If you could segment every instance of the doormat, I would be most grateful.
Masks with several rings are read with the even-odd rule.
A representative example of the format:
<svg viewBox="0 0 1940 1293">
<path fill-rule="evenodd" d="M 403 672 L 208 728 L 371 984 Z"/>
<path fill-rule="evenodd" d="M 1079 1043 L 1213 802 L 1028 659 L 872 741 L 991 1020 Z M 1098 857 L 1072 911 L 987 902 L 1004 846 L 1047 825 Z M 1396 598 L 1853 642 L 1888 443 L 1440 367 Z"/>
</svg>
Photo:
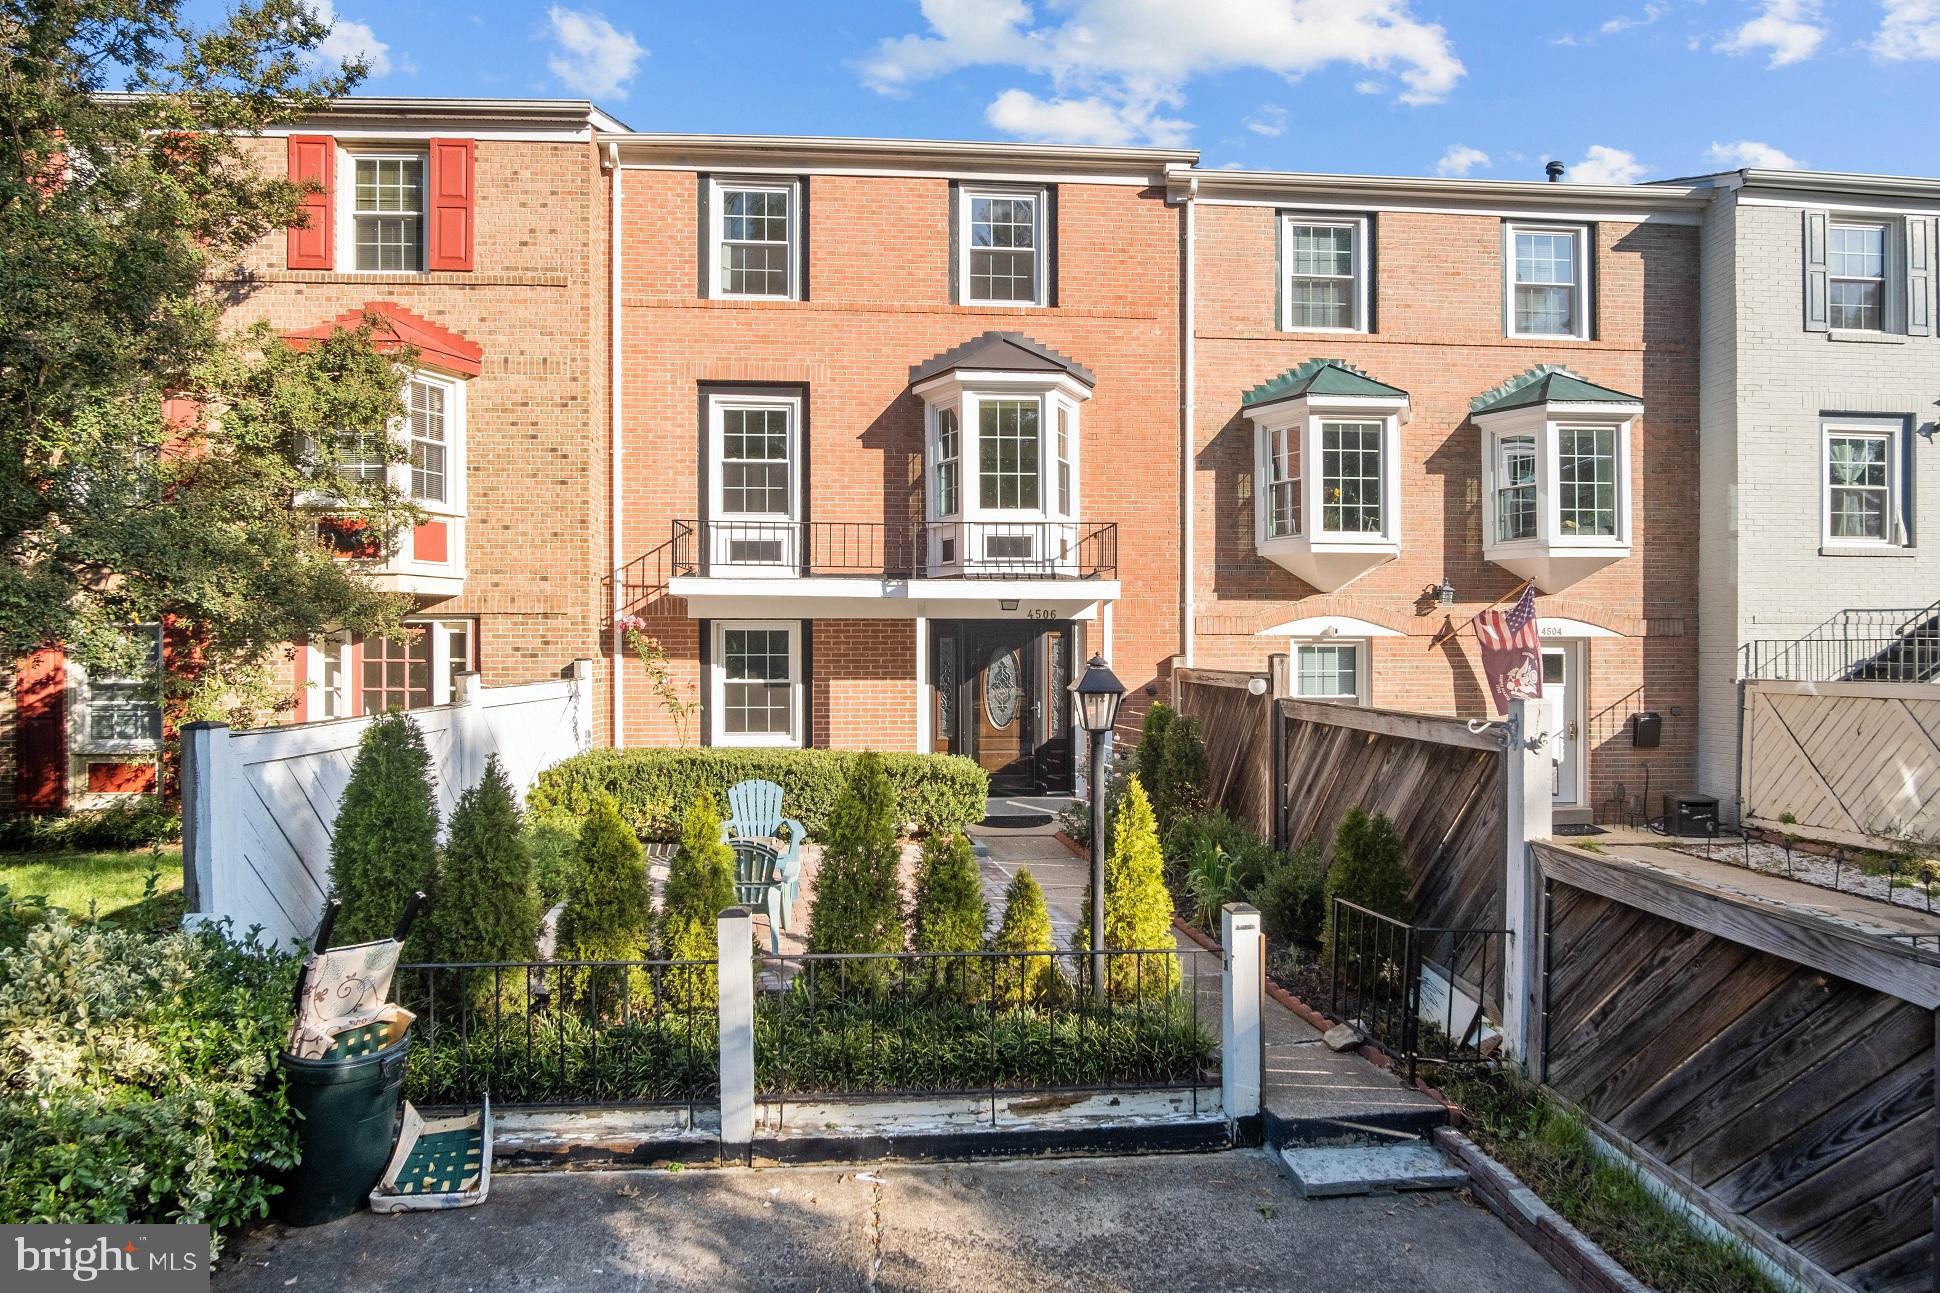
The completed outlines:
<svg viewBox="0 0 1940 1293">
<path fill-rule="evenodd" d="M 1553 835 L 1560 837 L 1585 837 L 1602 835 L 1608 833 L 1606 829 L 1592 824 L 1579 823 L 1560 825 L 1553 828 Z"/>
</svg>

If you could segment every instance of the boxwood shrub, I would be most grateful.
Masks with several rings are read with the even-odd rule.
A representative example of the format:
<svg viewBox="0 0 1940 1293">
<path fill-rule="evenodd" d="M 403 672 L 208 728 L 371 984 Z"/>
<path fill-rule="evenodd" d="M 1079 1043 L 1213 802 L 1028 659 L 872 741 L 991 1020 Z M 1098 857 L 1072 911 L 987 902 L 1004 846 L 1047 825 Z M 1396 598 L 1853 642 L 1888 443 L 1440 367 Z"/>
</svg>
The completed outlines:
<svg viewBox="0 0 1940 1293">
<path fill-rule="evenodd" d="M 642 748 L 593 750 L 567 759 L 542 772 L 528 795 L 528 806 L 537 813 L 560 811 L 583 817 L 601 791 L 612 796 L 631 825 L 643 838 L 669 840 L 677 836 L 680 816 L 697 795 L 712 793 L 725 805 L 728 788 L 748 779 L 770 780 L 782 786 L 784 813 L 801 821 L 812 835 L 821 837 L 856 757 L 855 752 L 817 749 Z M 974 762 L 957 755 L 886 753 L 879 755 L 904 824 L 925 833 L 958 831 L 983 819 L 989 778 Z"/>
</svg>

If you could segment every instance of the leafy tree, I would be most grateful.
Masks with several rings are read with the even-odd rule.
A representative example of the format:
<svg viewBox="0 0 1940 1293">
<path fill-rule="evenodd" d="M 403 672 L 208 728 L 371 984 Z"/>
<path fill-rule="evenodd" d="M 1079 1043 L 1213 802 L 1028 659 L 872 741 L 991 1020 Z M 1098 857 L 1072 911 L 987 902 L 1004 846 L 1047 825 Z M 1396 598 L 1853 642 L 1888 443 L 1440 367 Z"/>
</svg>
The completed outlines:
<svg viewBox="0 0 1940 1293">
<path fill-rule="evenodd" d="M 683 819 L 679 845 L 669 865 L 660 918 L 660 947 L 662 956 L 672 960 L 714 960 L 718 954 L 717 920 L 720 912 L 736 903 L 733 850 L 721 840 L 722 819 L 718 804 L 710 793 L 695 797 Z M 679 969 L 666 971 L 667 994 L 676 1009 L 712 1009 L 718 993 L 717 971 L 710 967 L 703 969 Z"/>
<path fill-rule="evenodd" d="M 1007 887 L 1001 922 L 993 943 L 994 950 L 1009 953 L 1049 952 L 1053 945 L 1053 928 L 1041 887 L 1028 870 L 1020 869 Z M 1062 987 L 1052 955 L 1005 957 L 998 972 L 999 1000 L 1004 1004 L 1035 1004 L 1056 996 Z"/>
<path fill-rule="evenodd" d="M 365 732 L 332 830 L 331 883 L 343 905 L 333 937 L 339 945 L 389 937 L 414 891 L 433 889 L 437 859 L 437 822 L 429 754 L 416 724 L 405 713 L 393 712 L 376 718 Z M 422 932 L 413 936 L 410 956 L 419 955 Z"/>
<path fill-rule="evenodd" d="M 1164 883 L 1164 862 L 1151 803 L 1138 777 L 1129 778 L 1105 863 L 1104 936 L 1106 949 L 1148 950 L 1173 948 L 1173 901 Z M 1179 970 L 1176 957 L 1169 955 L 1108 957 L 1106 984 L 1108 995 L 1119 1000 L 1166 995 L 1178 984 Z M 1088 884 L 1074 946 L 1080 951 L 1090 951 L 1089 918 L 1091 896 Z"/>
<path fill-rule="evenodd" d="M 894 796 L 878 756 L 867 752 L 855 760 L 848 779 L 832 811 L 816 882 L 809 941 L 811 953 L 897 953 L 905 948 L 900 882 L 901 853 Z M 867 962 L 850 965 L 840 977 L 851 986 L 868 990 L 882 983 L 882 965 Z"/>
<path fill-rule="evenodd" d="M 224 330 L 246 249 L 300 217 L 299 187 L 256 166 L 264 150 L 248 137 L 312 113 L 356 83 L 365 69 L 314 59 L 329 30 L 308 0 L 235 0 L 211 26 L 197 23 L 186 0 L 16 0 L 0 9 L 0 315 L 0 648 L 11 654 L 54 641 L 91 665 L 135 668 L 146 645 L 134 625 L 167 621 L 175 650 L 170 705 L 191 717 L 238 706 L 265 687 L 264 654 L 277 645 L 333 625 L 365 633 L 396 632 L 406 599 L 378 592 L 319 545 L 316 515 L 289 504 L 306 487 L 340 497 L 339 511 L 387 534 L 417 516 L 396 493 L 338 471 L 337 428 L 383 428 L 403 413 L 398 372 L 360 328 L 296 351 L 264 327 Z"/>
<path fill-rule="evenodd" d="M 432 956 L 438 961 L 523 961 L 531 958 L 540 922 L 532 884 L 531 861 L 514 792 L 496 755 L 489 757 L 479 783 L 463 792 L 453 810 L 427 931 Z M 522 996 L 523 972 L 515 976 Z"/>
<path fill-rule="evenodd" d="M 572 885 L 558 927 L 558 954 L 563 961 L 637 960 L 646 956 L 652 929 L 651 897 L 644 850 L 609 796 L 597 798 L 581 829 Z M 592 997 L 601 1010 L 613 1009 L 622 998 L 621 971 L 581 969 L 568 976 L 574 998 Z M 650 987 L 640 971 L 626 971 L 624 994 L 639 1002 L 650 996 Z"/>
<path fill-rule="evenodd" d="M 1369 813 L 1359 805 L 1348 810 L 1336 832 L 1324 886 L 1325 908 L 1325 931 L 1323 937 L 1323 960 L 1331 955 L 1336 898 L 1342 899 L 1403 922 L 1412 916 L 1411 881 L 1403 860 L 1403 843 L 1391 820 L 1382 812 Z"/>
</svg>

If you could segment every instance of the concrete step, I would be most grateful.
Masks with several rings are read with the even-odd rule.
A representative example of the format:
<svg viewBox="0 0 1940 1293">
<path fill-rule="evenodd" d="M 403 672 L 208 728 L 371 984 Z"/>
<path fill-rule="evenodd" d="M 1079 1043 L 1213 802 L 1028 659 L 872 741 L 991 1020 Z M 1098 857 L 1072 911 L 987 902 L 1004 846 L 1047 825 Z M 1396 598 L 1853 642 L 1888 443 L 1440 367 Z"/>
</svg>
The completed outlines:
<svg viewBox="0 0 1940 1293">
<path fill-rule="evenodd" d="M 1284 1169 L 1303 1198 L 1324 1198 L 1404 1191 L 1455 1189 L 1467 1183 L 1467 1172 L 1451 1165 L 1432 1144 L 1417 1141 L 1403 1144 L 1291 1148 L 1278 1151 Z"/>
</svg>

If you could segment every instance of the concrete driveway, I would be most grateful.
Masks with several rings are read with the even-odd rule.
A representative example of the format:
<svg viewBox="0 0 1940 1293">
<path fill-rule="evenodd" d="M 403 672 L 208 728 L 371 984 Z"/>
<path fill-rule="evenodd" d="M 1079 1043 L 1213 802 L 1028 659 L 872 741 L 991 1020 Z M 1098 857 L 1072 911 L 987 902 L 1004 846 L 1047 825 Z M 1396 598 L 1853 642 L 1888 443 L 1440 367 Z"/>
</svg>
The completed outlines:
<svg viewBox="0 0 1940 1293">
<path fill-rule="evenodd" d="M 1293 1193 L 1263 1150 L 1213 1154 L 961 1164 L 511 1174 L 495 1178 L 490 1201 L 475 1210 L 382 1217 L 366 1214 L 307 1231 L 268 1226 L 232 1247 L 213 1284 L 226 1293 L 355 1289 L 362 1293 L 469 1293 L 473 1290 L 977 1290 L 1260 1290 L 1310 1287 L 1423 1289 L 1443 1293 L 1567 1293 L 1569 1285 L 1491 1215 L 1457 1195 L 1412 1195 L 1306 1202 Z"/>
</svg>

